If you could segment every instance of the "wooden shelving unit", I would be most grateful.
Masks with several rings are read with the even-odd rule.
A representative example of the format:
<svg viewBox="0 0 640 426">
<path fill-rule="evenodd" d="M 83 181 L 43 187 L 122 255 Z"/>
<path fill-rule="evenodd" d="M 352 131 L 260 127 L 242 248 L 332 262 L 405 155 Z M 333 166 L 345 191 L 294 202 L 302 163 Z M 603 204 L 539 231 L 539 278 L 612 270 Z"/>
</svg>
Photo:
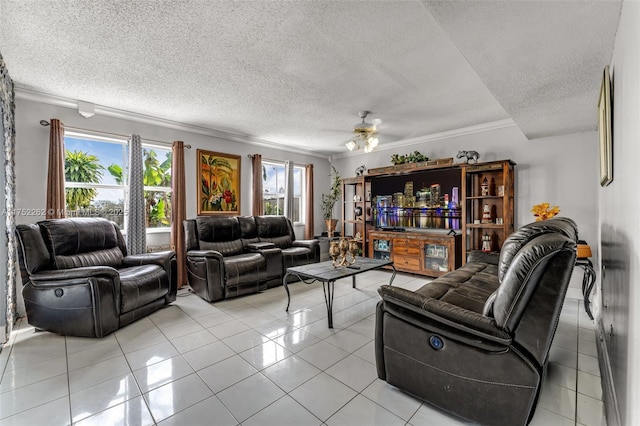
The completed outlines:
<svg viewBox="0 0 640 426">
<path fill-rule="evenodd" d="M 365 180 L 364 175 L 342 179 L 342 200 L 341 235 L 347 238 L 357 240 L 361 249 L 361 256 L 367 256 L 367 232 L 371 227 L 370 223 L 371 217 L 370 185 Z"/>
<path fill-rule="evenodd" d="M 342 180 L 342 236 L 352 239 L 358 235 L 362 256 L 392 259 L 398 270 L 431 276 L 438 276 L 455 269 L 465 263 L 468 253 L 473 250 L 499 251 L 505 239 L 514 229 L 514 161 L 506 160 L 473 164 L 453 164 L 448 160 L 441 164 L 436 161 L 418 165 L 393 166 L 371 170 L 363 176 L 350 177 Z M 426 204 L 419 194 L 424 195 L 426 189 L 430 189 L 431 199 Z M 489 242 L 483 247 L 483 237 Z M 433 187 L 438 188 L 434 196 Z"/>
<path fill-rule="evenodd" d="M 509 160 L 463 165 L 464 178 L 463 185 L 462 215 L 464 219 L 463 234 L 463 246 L 465 251 L 464 262 L 469 252 L 475 250 L 480 250 L 492 252 L 498 252 L 507 236 L 514 231 L 514 169 L 515 163 Z"/>
</svg>

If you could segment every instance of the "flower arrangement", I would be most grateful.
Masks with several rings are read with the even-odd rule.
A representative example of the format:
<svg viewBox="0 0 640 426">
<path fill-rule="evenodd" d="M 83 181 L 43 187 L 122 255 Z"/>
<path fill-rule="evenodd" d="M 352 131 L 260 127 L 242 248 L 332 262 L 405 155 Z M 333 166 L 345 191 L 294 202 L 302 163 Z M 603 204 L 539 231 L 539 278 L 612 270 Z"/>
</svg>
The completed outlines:
<svg viewBox="0 0 640 426">
<path fill-rule="evenodd" d="M 559 206 L 550 206 L 550 204 L 545 202 L 540 204 L 534 205 L 531 211 L 536 218 L 536 222 L 542 221 L 553 217 L 557 215 L 560 211 Z"/>
</svg>

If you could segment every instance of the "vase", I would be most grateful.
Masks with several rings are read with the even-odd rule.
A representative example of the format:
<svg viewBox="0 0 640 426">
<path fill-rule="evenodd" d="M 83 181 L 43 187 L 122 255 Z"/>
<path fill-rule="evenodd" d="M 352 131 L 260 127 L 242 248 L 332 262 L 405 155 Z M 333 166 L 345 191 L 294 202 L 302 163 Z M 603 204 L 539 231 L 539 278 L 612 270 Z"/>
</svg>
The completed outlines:
<svg viewBox="0 0 640 426">
<path fill-rule="evenodd" d="M 329 220 L 325 220 L 326 225 L 328 234 L 329 237 L 333 237 L 337 224 L 338 220 L 336 219 L 327 219 Z"/>
</svg>

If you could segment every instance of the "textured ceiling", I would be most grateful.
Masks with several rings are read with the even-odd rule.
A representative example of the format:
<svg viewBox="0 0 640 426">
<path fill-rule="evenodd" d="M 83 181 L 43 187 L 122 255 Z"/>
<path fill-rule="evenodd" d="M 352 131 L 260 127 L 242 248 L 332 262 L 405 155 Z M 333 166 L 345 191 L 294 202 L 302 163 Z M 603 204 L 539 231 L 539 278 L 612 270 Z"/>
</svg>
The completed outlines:
<svg viewBox="0 0 640 426">
<path fill-rule="evenodd" d="M 304 149 L 323 154 L 341 153 L 361 110 L 372 110 L 371 118 L 381 118 L 380 144 L 401 144 L 405 140 L 510 118 L 531 138 L 597 128 L 595 114 L 602 68 L 610 61 L 621 2 L 482 2 L 238 1 L 25 1 L 0 0 L 0 51 L 18 88 L 90 102 L 100 105 L 265 140 L 294 149 Z"/>
</svg>

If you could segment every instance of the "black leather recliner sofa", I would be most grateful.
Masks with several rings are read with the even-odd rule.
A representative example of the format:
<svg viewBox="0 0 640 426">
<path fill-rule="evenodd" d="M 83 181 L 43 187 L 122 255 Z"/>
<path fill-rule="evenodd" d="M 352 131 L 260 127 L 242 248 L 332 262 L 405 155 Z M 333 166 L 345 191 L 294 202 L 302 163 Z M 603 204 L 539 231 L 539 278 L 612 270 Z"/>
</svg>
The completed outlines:
<svg viewBox="0 0 640 426">
<path fill-rule="evenodd" d="M 464 266 L 438 278 L 415 291 L 383 285 L 379 290 L 382 299 L 377 305 L 375 344 L 378 377 L 451 413 L 478 423 L 508 425 L 527 424 L 533 416 L 544 377 L 548 355 L 576 258 L 577 229 L 574 222 L 565 218 L 556 218 L 523 226 L 507 238 L 499 255 L 473 252 Z"/>
<path fill-rule="evenodd" d="M 320 257 L 318 240 L 297 240 L 290 222 L 285 216 L 256 216 L 222 217 L 200 216 L 184 221 L 188 277 L 189 284 L 195 293 L 210 302 L 241 295 L 258 292 L 281 284 L 286 267 L 318 262 Z"/>
<path fill-rule="evenodd" d="M 28 323 L 37 328 L 65 335 L 88 337 L 102 337 L 174 301 L 177 293 L 176 262 L 174 251 L 170 251 L 137 255 L 127 255 L 126 246 L 118 225 L 103 218 L 70 218 L 43 221 L 36 224 L 16 226 L 19 262 L 23 285 L 23 293 Z"/>
</svg>

